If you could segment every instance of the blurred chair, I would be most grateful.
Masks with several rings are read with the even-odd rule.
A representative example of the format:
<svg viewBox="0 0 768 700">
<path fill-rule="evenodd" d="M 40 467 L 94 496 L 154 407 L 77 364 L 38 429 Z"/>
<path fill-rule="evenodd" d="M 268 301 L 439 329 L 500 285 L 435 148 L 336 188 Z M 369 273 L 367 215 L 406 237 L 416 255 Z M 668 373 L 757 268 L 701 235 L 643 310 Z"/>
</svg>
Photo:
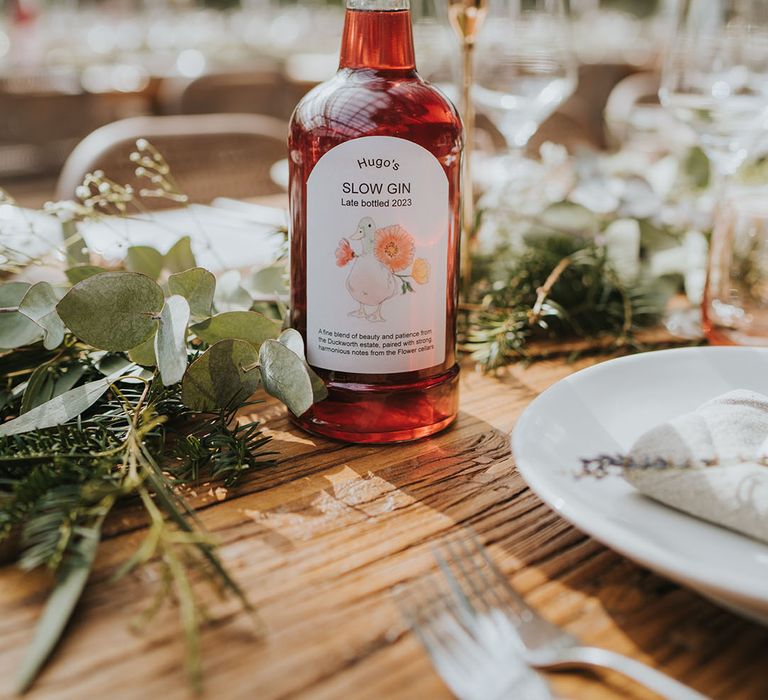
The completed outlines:
<svg viewBox="0 0 768 700">
<path fill-rule="evenodd" d="M 129 160 L 137 139 L 146 138 L 164 155 L 181 190 L 194 202 L 209 202 L 218 196 L 244 198 L 277 193 L 283 191 L 270 178 L 269 170 L 273 163 L 286 156 L 286 127 L 282 121 L 262 115 L 236 114 L 199 115 L 140 117 L 114 122 L 96 130 L 79 143 L 67 160 L 59 179 L 56 194 L 59 199 L 71 199 L 86 174 L 95 170 L 103 170 L 107 177 L 121 184 L 130 184 L 137 190 L 151 186 L 150 182 L 135 175 L 135 164 Z M 157 209 L 178 206 L 169 200 L 149 198 L 143 201 L 147 207 Z"/>
<path fill-rule="evenodd" d="M 529 157 L 536 157 L 539 153 L 541 146 L 546 142 L 551 142 L 565 146 L 569 153 L 575 153 L 582 150 L 599 150 L 602 145 L 601 140 L 597 139 L 585 124 L 585 120 L 581 115 L 575 116 L 567 111 L 564 107 L 557 111 L 541 124 L 539 128 L 531 138 L 526 147 L 526 152 Z"/>
<path fill-rule="evenodd" d="M 626 140 L 634 128 L 644 128 L 643 122 L 649 121 L 645 113 L 657 112 L 660 108 L 658 94 L 660 83 L 660 75 L 656 72 L 639 72 L 623 79 L 615 86 L 608 98 L 604 113 L 605 120 L 611 140 L 616 146 Z M 649 119 L 653 121 L 655 115 L 651 114 Z"/>
<path fill-rule="evenodd" d="M 80 92 L 57 90 L 41 91 L 38 84 L 24 84 L 25 90 L 16 90 L 22 86 L 4 81 L 0 86 L 0 177 L 42 176 L 58 172 L 70 152 L 80 139 L 103 124 L 125 117 L 145 113 L 148 106 L 142 96 L 137 96 L 128 103 L 125 99 L 117 101 L 106 95 L 91 95 Z"/>
<path fill-rule="evenodd" d="M 245 72 L 211 73 L 194 79 L 170 78 L 163 81 L 158 94 L 158 109 L 163 114 L 252 113 L 288 119 L 293 109 L 293 90 L 279 71 L 265 68 Z"/>
<path fill-rule="evenodd" d="M 610 94 L 618 83 L 629 75 L 635 73 L 636 69 L 626 64 L 595 64 L 579 66 L 579 79 L 576 91 L 569 101 L 564 104 L 562 110 L 581 123 L 589 135 L 589 141 L 602 149 L 607 147 L 608 143 L 605 130 L 604 109 Z"/>
</svg>

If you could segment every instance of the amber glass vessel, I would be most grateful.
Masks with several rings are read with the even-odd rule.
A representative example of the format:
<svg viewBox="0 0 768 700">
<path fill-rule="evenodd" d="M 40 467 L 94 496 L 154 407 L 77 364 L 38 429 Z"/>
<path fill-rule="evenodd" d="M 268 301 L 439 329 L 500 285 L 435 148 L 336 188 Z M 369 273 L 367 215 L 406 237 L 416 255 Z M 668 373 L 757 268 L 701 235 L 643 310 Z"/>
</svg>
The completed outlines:
<svg viewBox="0 0 768 700">
<path fill-rule="evenodd" d="M 441 92 L 424 81 L 416 71 L 408 0 L 348 0 L 338 74 L 313 90 L 298 104 L 291 121 L 289 138 L 291 233 L 291 322 L 305 338 L 309 363 L 327 384 L 329 396 L 296 421 L 308 431 L 350 442 L 382 443 L 412 440 L 435 433 L 452 423 L 458 411 L 458 369 L 455 353 L 459 217 L 459 178 L 463 131 L 455 108 Z"/>
</svg>

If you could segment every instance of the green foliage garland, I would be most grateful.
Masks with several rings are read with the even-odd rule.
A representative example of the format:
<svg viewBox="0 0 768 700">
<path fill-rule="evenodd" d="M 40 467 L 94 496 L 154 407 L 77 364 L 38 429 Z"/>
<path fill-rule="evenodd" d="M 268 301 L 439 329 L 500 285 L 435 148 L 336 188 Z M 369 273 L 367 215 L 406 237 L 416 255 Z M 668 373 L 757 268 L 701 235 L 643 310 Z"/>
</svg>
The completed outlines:
<svg viewBox="0 0 768 700">
<path fill-rule="evenodd" d="M 167 599 L 176 604 L 186 641 L 188 674 L 195 688 L 201 685 L 199 629 L 204 620 L 204 604 L 192 580 L 202 577 L 253 613 L 247 598 L 219 558 L 214 542 L 202 527 L 185 495 L 189 487 L 203 479 L 232 487 L 250 471 L 271 463 L 273 455 L 258 422 L 240 423 L 235 416 L 261 386 L 299 415 L 325 396 L 325 386 L 306 364 L 302 337 L 292 329 L 282 330 L 280 304 L 255 303 L 249 292 L 227 277 L 218 291 L 215 275 L 196 265 L 189 238 L 183 237 L 164 255 L 148 246 L 132 246 L 121 269 L 104 269 L 84 247 L 77 222 L 109 214 L 127 216 L 133 207 L 142 212 L 141 197 L 164 197 L 184 206 L 186 202 L 161 154 L 142 139 L 131 159 L 153 186 L 137 194 L 95 172 L 78 189 L 78 202 L 49 206 L 64 215 L 62 252 L 68 262 L 69 289 L 14 280 L 0 285 L 0 403 L 0 547 L 11 550 L 22 569 L 48 568 L 57 578 L 17 678 L 18 693 L 29 688 L 58 641 L 86 585 L 107 515 L 123 500 L 141 504 L 149 527 L 135 554 L 118 568 L 115 579 L 140 566 L 159 567 L 161 584 L 147 618 Z M 3 268 L 14 275 L 38 261 L 22 257 Z"/>
<path fill-rule="evenodd" d="M 501 249 L 491 256 L 479 257 L 474 268 L 475 281 L 472 292 L 475 302 L 464 305 L 462 347 L 486 369 L 494 369 L 512 362 L 536 359 L 535 342 L 578 338 L 594 340 L 607 337 L 611 339 L 610 347 L 633 345 L 636 331 L 658 324 L 672 290 L 657 280 L 637 279 L 631 285 L 623 282 L 610 264 L 605 248 L 590 239 L 575 235 L 552 232 L 525 240 L 523 248 L 512 253 Z"/>
</svg>

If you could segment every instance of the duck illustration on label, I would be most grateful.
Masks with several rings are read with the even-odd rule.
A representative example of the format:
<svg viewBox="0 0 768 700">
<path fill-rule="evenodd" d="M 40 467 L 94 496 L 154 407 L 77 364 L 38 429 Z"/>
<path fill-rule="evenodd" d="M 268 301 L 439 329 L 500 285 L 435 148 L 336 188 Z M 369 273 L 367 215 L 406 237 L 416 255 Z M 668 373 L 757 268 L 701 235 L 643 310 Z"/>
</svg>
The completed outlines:
<svg viewBox="0 0 768 700">
<path fill-rule="evenodd" d="M 415 258 L 415 239 L 408 231 L 398 224 L 377 228 L 374 218 L 367 216 L 360 219 L 356 230 L 350 237 L 341 239 L 335 252 L 337 266 L 342 267 L 352 264 L 345 283 L 346 290 L 358 306 L 349 312 L 347 316 L 365 319 L 373 323 L 387 321 L 382 314 L 382 306 L 395 295 L 416 292 L 412 282 L 418 285 L 428 284 L 430 274 L 430 264 L 425 258 Z M 355 249 L 350 241 L 359 246 L 359 252 Z"/>
</svg>

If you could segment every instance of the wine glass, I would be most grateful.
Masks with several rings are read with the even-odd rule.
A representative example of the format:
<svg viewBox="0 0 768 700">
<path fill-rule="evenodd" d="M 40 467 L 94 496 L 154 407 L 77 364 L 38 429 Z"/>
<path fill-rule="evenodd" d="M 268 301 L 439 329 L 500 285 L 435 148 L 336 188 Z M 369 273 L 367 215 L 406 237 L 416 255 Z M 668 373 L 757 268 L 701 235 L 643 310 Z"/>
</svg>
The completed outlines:
<svg viewBox="0 0 768 700">
<path fill-rule="evenodd" d="M 717 220 L 720 203 L 724 199 L 727 180 L 744 162 L 768 123 L 768 4 L 763 0 L 679 0 L 674 39 L 667 50 L 659 93 L 661 103 L 682 123 L 691 128 L 711 163 L 709 202 L 713 218 Z M 694 329 L 701 320 L 700 310 L 692 308 L 669 315 L 666 326 L 673 332 L 679 327 Z M 716 227 L 709 259 L 708 278 L 712 277 L 716 262 L 715 249 L 729 244 L 718 242 L 723 237 Z M 706 308 L 703 331 L 713 338 L 707 330 Z"/>
<path fill-rule="evenodd" d="M 476 107 L 488 117 L 504 138 L 509 150 L 519 154 L 539 127 L 575 89 L 577 78 L 577 64 L 571 48 L 570 28 L 563 0 L 490 0 L 485 24 L 481 30 L 476 49 L 477 56 L 476 75 L 473 96 Z"/>
<path fill-rule="evenodd" d="M 734 345 L 768 345 L 768 204 L 764 187 L 730 190 L 719 206 L 715 221 L 707 280 L 702 308 L 704 333 L 711 343 Z"/>
<path fill-rule="evenodd" d="M 667 52 L 659 94 L 662 104 L 695 132 L 700 144 L 712 163 L 715 199 L 720 197 L 726 178 L 735 172 L 744 161 L 768 123 L 768 3 L 763 0 L 681 0 L 677 20 L 676 35 Z"/>
</svg>

